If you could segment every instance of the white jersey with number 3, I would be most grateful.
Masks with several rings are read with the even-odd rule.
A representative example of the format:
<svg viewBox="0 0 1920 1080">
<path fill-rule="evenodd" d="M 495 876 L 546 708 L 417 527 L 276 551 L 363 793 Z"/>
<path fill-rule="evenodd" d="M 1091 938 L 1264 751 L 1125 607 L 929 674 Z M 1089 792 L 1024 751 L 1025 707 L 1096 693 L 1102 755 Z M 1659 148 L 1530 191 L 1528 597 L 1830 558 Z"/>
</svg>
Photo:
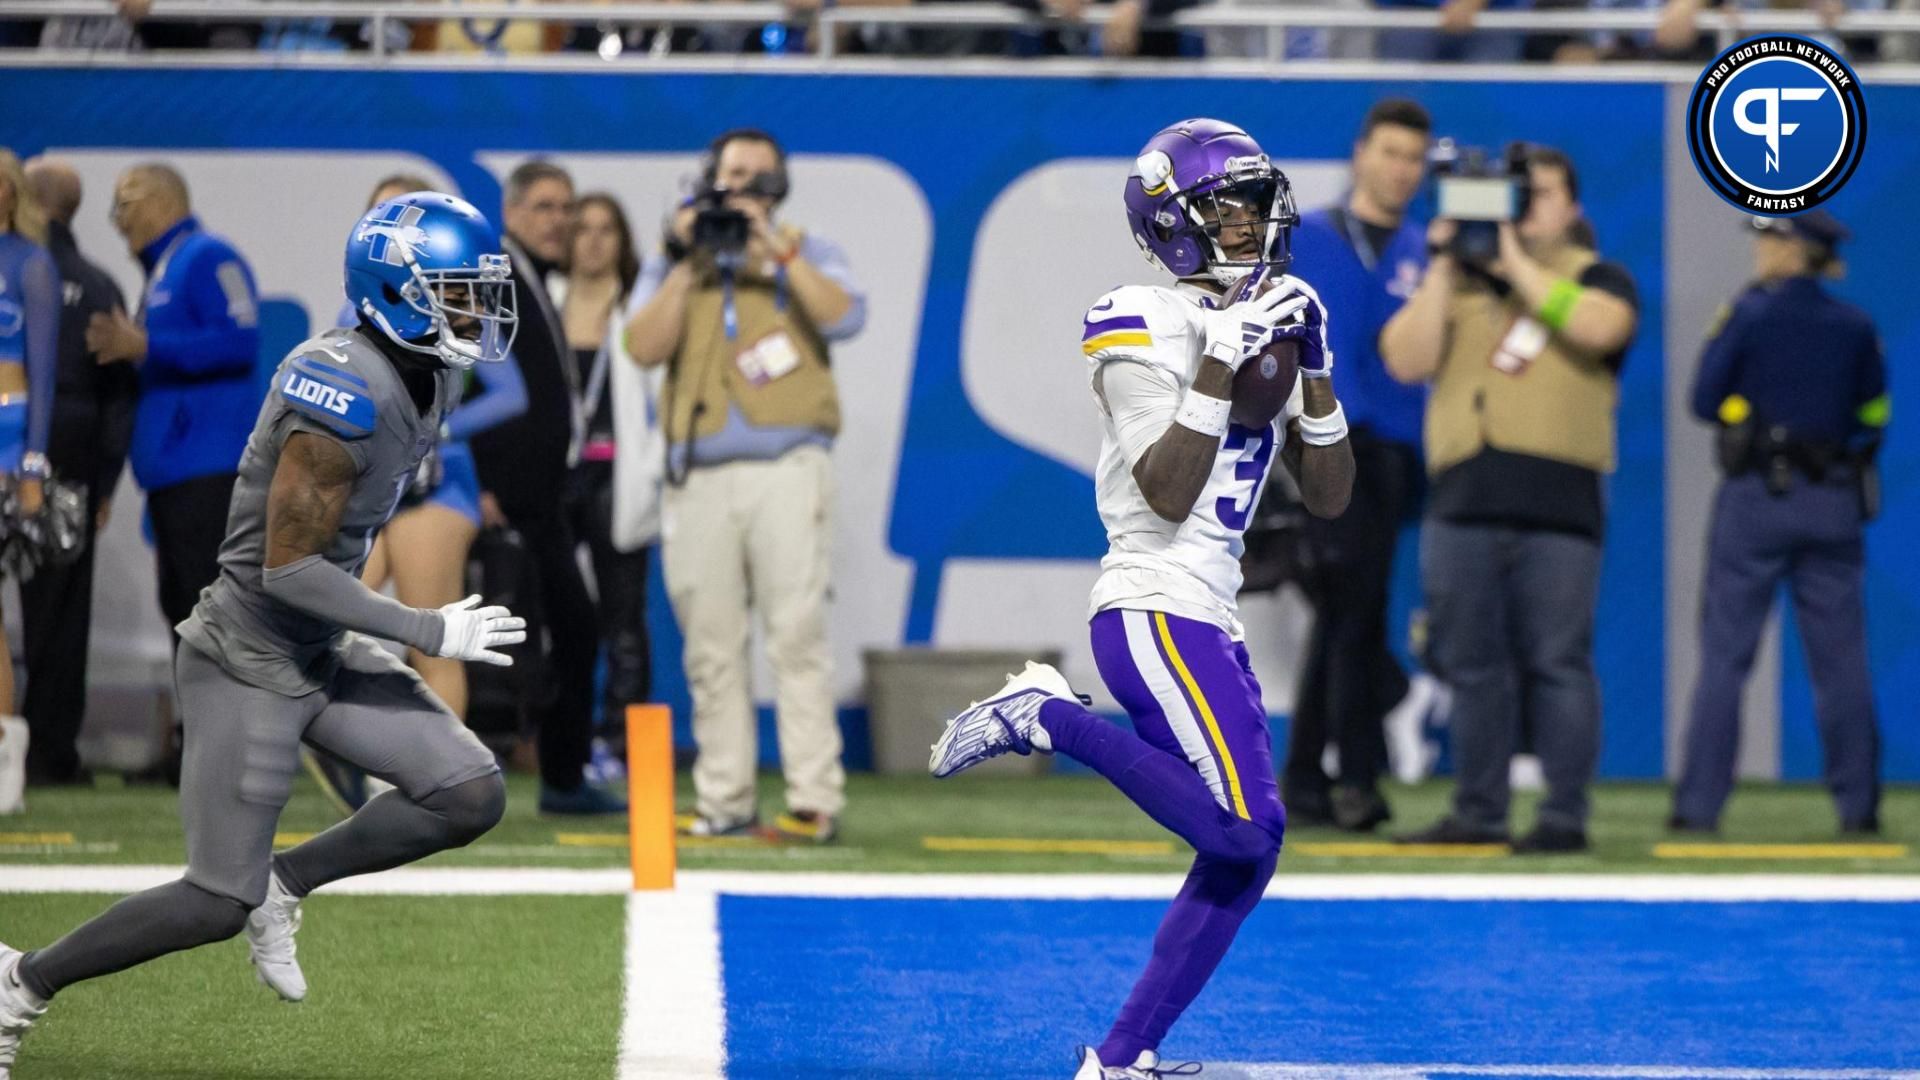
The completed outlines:
<svg viewBox="0 0 1920 1080">
<path fill-rule="evenodd" d="M 1150 508 L 1132 475 L 1135 464 L 1175 420 L 1182 399 L 1198 371 L 1206 338 L 1201 315 L 1219 302 L 1213 294 L 1185 283 L 1174 288 L 1129 286 L 1108 293 L 1087 312 L 1082 346 L 1103 424 L 1102 448 L 1095 477 L 1098 509 L 1107 530 L 1109 548 L 1091 598 L 1092 612 L 1121 608 L 1160 611 L 1217 625 L 1235 639 L 1244 636 L 1236 613 L 1244 535 L 1289 420 L 1301 414 L 1302 396 L 1298 381 L 1282 415 L 1264 430 L 1233 426 L 1221 437 L 1213 468 L 1189 517 L 1177 524 L 1161 517 Z"/>
</svg>

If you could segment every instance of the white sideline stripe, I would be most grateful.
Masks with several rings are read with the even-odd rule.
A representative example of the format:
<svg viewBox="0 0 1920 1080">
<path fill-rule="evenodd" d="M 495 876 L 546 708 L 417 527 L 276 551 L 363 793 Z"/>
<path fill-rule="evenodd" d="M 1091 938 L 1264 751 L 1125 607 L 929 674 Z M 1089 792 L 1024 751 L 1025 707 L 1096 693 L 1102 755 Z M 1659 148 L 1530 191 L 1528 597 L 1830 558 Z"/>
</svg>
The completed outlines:
<svg viewBox="0 0 1920 1080">
<path fill-rule="evenodd" d="M 1265 893 L 1269 898 L 1309 900 L 1486 900 L 1700 902 L 1791 901 L 1920 902 L 1920 875 L 1737 875 L 1289 874 L 1275 877 Z M 912 874 L 699 870 L 679 872 L 680 893 L 852 898 L 1167 899 L 1178 890 L 1183 877 L 1169 874 Z M 631 877 L 626 869 L 405 867 L 326 886 L 327 895 L 619 895 L 629 892 Z M 146 865 L 0 865 L 0 893 L 125 893 L 165 883 L 182 875 L 182 867 Z"/>
<path fill-rule="evenodd" d="M 668 893 L 633 893 L 627 901 L 623 1015 L 615 1080 L 704 1080 L 723 1077 L 725 1064 L 723 990 L 715 894 L 702 890 L 689 889 Z"/>
<path fill-rule="evenodd" d="M 1712 1067 L 1583 1065 L 1501 1066 L 1457 1064 L 1344 1064 L 1338 1065 L 1225 1063 L 1216 1067 L 1225 1073 L 1221 1080 L 1427 1080 L 1431 1075 L 1466 1074 L 1476 1076 L 1503 1076 L 1576 1080 L 1773 1080 L 1912 1080 L 1920 1075 L 1920 1071 L 1877 1069 L 1761 1069 Z"/>
</svg>

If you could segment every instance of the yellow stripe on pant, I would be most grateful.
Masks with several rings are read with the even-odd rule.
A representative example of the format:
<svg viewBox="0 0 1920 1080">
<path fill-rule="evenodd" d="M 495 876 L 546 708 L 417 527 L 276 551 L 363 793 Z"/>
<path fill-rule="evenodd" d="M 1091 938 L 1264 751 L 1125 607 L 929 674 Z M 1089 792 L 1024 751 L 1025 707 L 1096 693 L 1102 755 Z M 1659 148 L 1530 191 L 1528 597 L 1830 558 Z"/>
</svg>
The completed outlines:
<svg viewBox="0 0 1920 1080">
<path fill-rule="evenodd" d="M 1251 820 L 1230 750 L 1209 704 L 1178 651 L 1172 638 L 1164 613 L 1154 612 L 1153 616 L 1156 629 L 1171 664 L 1200 712 L 1206 733 L 1220 759 L 1222 768 L 1225 773 L 1234 811 L 1242 819 Z"/>
</svg>

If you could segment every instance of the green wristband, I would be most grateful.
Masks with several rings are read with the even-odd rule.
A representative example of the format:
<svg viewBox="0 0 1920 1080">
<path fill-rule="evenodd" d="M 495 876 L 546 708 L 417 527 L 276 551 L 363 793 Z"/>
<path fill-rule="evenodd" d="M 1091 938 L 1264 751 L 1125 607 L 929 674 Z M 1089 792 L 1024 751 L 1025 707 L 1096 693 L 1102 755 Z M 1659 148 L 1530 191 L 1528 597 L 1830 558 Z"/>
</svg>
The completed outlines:
<svg viewBox="0 0 1920 1080">
<path fill-rule="evenodd" d="M 1562 278 L 1555 281 L 1548 291 L 1537 312 L 1538 318 L 1550 328 L 1556 331 L 1563 330 L 1570 318 L 1573 309 L 1584 291 L 1578 284 L 1571 280 Z"/>
</svg>

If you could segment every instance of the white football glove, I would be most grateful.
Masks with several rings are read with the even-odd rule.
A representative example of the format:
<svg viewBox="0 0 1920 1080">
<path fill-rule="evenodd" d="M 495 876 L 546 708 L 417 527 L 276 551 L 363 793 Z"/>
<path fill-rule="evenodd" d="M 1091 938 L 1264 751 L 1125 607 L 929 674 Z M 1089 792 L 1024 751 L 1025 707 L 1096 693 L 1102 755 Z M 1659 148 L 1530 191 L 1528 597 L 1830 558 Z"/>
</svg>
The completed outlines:
<svg viewBox="0 0 1920 1080">
<path fill-rule="evenodd" d="M 1219 309 L 1204 312 L 1202 317 L 1206 335 L 1204 355 L 1228 365 L 1234 371 L 1265 349 L 1283 326 L 1298 321 L 1298 313 L 1312 302 L 1308 296 L 1299 294 L 1295 279 L 1282 278 L 1281 283 L 1263 294 Z"/>
<path fill-rule="evenodd" d="M 502 666 L 511 666 L 512 657 L 493 650 L 494 646 L 518 644 L 526 640 L 525 619 L 511 615 L 505 606 L 476 607 L 482 599 L 477 594 L 437 609 L 444 622 L 442 641 L 436 655 L 465 661 L 477 661 Z"/>
</svg>

